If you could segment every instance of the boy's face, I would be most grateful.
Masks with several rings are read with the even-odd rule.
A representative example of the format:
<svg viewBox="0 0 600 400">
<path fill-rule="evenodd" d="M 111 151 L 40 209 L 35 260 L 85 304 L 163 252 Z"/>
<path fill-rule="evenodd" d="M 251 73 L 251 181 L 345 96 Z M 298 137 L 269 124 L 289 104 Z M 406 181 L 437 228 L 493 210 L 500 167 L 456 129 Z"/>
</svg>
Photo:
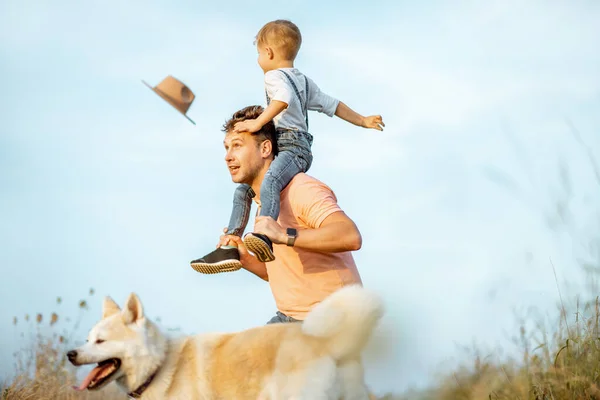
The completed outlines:
<svg viewBox="0 0 600 400">
<path fill-rule="evenodd" d="M 259 65 L 263 71 L 265 73 L 273 69 L 273 54 L 272 49 L 263 44 L 257 44 L 258 60 L 257 60 Z"/>
</svg>

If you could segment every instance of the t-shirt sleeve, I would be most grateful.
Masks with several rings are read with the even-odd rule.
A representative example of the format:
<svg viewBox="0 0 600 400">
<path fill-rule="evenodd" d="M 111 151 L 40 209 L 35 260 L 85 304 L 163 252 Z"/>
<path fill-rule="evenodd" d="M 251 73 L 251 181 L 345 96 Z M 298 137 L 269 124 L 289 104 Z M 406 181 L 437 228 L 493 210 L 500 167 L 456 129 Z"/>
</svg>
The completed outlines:
<svg viewBox="0 0 600 400">
<path fill-rule="evenodd" d="M 321 91 L 317 84 L 309 78 L 307 78 L 309 86 L 308 90 L 309 92 L 309 96 L 308 109 L 311 110 L 326 114 L 330 117 L 333 117 L 339 103 L 339 100 Z"/>
<path fill-rule="evenodd" d="M 292 99 L 292 89 L 286 79 L 280 71 L 274 70 L 268 71 L 265 75 L 265 87 L 271 99 L 283 102 L 289 105 Z"/>
<path fill-rule="evenodd" d="M 331 189 L 326 185 L 318 181 L 316 182 L 305 182 L 294 187 L 291 193 L 293 211 L 299 220 L 309 227 L 314 229 L 319 228 L 324 220 L 330 215 L 336 212 L 342 211 L 337 202 L 337 198 Z"/>
</svg>

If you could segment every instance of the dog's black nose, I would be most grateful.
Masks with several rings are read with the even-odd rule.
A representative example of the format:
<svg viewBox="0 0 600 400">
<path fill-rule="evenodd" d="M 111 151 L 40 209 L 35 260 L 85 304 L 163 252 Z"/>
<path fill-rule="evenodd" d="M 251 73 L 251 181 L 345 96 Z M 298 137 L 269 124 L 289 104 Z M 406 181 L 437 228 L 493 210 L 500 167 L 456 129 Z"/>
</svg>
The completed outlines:
<svg viewBox="0 0 600 400">
<path fill-rule="evenodd" d="M 67 353 L 67 358 L 70 360 L 68 361 L 74 362 L 77 356 L 77 352 L 76 350 L 72 350 Z"/>
</svg>

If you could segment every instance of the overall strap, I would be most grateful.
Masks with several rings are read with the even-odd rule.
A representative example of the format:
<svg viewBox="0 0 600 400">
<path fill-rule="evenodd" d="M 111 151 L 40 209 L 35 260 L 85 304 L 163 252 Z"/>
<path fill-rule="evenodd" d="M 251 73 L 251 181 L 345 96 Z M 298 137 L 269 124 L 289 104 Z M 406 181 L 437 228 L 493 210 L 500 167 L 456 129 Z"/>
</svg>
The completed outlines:
<svg viewBox="0 0 600 400">
<path fill-rule="evenodd" d="M 306 76 L 304 76 L 305 82 L 305 92 L 306 98 L 303 102 L 299 92 L 299 91 L 295 83 L 289 74 L 285 70 L 280 70 L 286 77 L 293 88 L 295 92 L 301 107 L 303 115 L 305 116 L 305 120 L 308 131 L 308 112 L 307 108 L 308 98 L 308 82 Z"/>
</svg>

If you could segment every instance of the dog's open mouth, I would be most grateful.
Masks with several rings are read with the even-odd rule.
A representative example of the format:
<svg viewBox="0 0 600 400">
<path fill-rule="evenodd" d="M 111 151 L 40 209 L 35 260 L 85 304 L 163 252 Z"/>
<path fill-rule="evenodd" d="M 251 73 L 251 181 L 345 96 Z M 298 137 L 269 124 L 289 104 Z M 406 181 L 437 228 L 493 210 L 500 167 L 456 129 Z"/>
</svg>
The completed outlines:
<svg viewBox="0 0 600 400">
<path fill-rule="evenodd" d="M 94 390 L 99 388 L 111 378 L 119 369 L 121 365 L 121 361 L 116 358 L 112 358 L 99 363 L 86 377 L 82 382 L 79 387 L 74 386 L 74 390 L 82 391 L 86 389 L 90 390 Z"/>
</svg>

